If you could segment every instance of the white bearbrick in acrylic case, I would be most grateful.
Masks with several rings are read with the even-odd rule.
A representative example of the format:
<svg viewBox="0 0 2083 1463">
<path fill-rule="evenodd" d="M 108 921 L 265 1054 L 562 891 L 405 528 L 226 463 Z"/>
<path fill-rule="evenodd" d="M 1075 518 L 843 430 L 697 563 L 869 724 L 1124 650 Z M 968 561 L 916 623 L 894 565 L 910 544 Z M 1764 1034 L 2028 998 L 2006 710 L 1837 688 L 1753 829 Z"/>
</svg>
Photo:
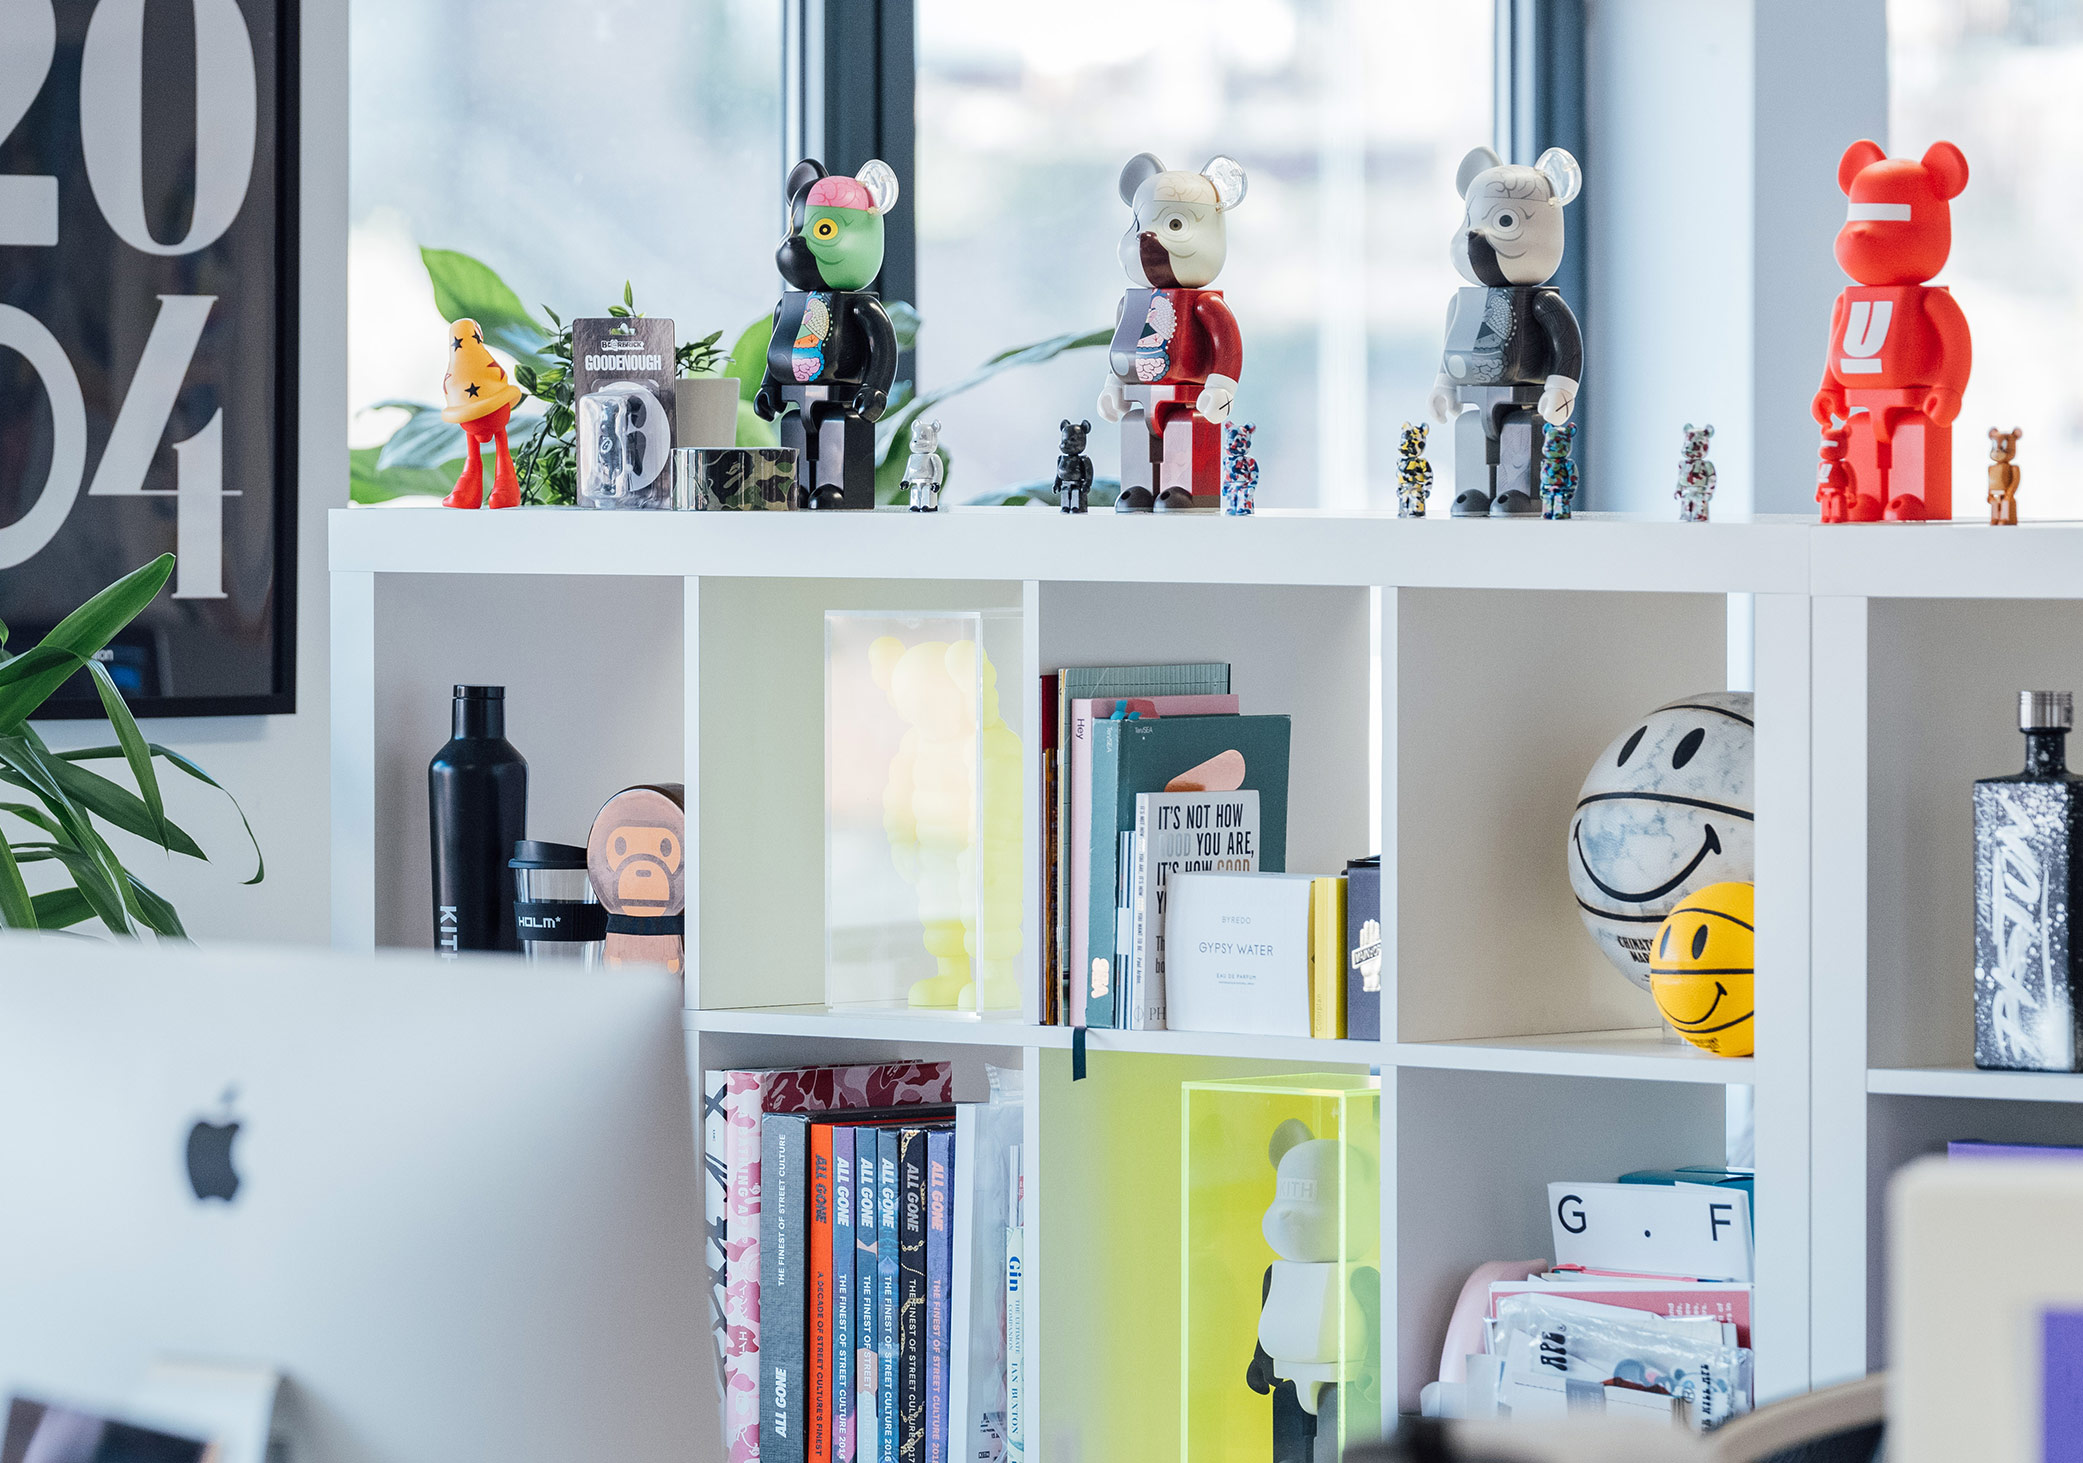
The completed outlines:
<svg viewBox="0 0 2083 1463">
<path fill-rule="evenodd" d="M 1017 1008 L 1021 1001 L 1016 973 L 1022 941 L 1022 694 L 1020 620 L 1012 609 L 932 612 L 828 611 L 825 616 L 825 913 L 826 1001 L 833 1006 L 880 1005 L 967 1011 Z"/>
<path fill-rule="evenodd" d="M 1336 1463 L 1348 1445 L 1379 1436 L 1382 1408 L 1379 1223 L 1380 1079 L 1350 1072 L 1183 1083 L 1182 1463 Z"/>
</svg>

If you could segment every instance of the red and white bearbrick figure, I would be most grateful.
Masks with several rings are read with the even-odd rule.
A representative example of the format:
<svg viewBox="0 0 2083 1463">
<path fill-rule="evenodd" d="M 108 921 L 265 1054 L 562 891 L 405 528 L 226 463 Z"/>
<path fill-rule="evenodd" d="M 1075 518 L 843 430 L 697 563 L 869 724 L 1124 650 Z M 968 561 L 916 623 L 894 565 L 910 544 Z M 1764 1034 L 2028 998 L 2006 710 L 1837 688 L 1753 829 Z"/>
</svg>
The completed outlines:
<svg viewBox="0 0 2083 1463">
<path fill-rule="evenodd" d="M 1887 158 L 1879 145 L 1864 139 L 1851 145 L 1840 162 L 1837 181 L 1849 199 L 1846 222 L 1836 237 L 1835 257 L 1857 283 L 1841 292 L 1834 307 L 1825 371 L 1811 410 L 1828 435 L 1842 421 L 1836 453 L 1828 454 L 1818 495 L 1824 522 L 1945 520 L 1951 517 L 1951 432 L 1971 370 L 1969 323 L 1946 287 L 1925 284 L 1945 265 L 1951 246 L 1949 201 L 1965 189 L 1969 170 L 1962 152 L 1950 142 L 1937 142 L 1918 160 Z"/>
</svg>

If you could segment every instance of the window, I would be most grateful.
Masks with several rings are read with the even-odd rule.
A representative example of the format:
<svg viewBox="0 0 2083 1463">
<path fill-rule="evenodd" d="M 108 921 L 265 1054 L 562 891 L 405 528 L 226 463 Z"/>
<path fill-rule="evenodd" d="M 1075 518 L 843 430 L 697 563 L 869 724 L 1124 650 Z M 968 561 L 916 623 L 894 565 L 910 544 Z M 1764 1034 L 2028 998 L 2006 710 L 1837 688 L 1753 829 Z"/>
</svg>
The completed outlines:
<svg viewBox="0 0 2083 1463">
<path fill-rule="evenodd" d="M 470 253 L 503 277 L 530 311 L 548 305 L 565 317 L 602 314 L 630 282 L 641 310 L 673 319 L 682 341 L 721 329 L 726 346 L 747 323 L 772 310 L 781 175 L 781 7 L 771 0 L 515 0 L 490 8 L 457 0 L 354 0 L 351 25 L 350 396 L 355 447 L 383 441 L 402 414 L 366 410 L 384 400 L 436 401 L 445 366 L 444 333 L 418 249 L 425 246 Z"/>
<path fill-rule="evenodd" d="M 1122 164 L 1147 149 L 1171 166 L 1196 168 L 1220 152 L 1245 164 L 1249 193 L 1230 221 L 1228 262 L 1217 282 L 1239 320 L 1246 354 L 1235 418 L 1255 422 L 1263 507 L 1394 507 L 1398 425 L 1422 419 L 1450 293 L 1461 283 L 1448 261 L 1448 243 L 1461 210 L 1452 181 L 1462 154 L 1492 137 L 1492 0 L 1385 6 L 1338 0 L 1154 0 L 1127 13 L 1117 0 L 1060 0 L 1043 8 L 979 5 L 970 0 L 918 0 L 918 120 L 919 378 L 931 390 L 964 376 L 996 351 L 1072 331 L 1111 327 L 1125 281 L 1115 251 L 1129 217 L 1115 190 Z M 1052 478 L 1060 418 L 1094 420 L 1090 454 L 1100 476 L 1118 472 L 1119 433 L 1097 419 L 1103 352 L 1087 350 L 1005 374 L 936 408 L 951 458 L 950 499 Z M 1451 481 L 1451 433 L 1436 430 L 1429 453 L 1441 483 Z"/>
<path fill-rule="evenodd" d="M 2067 180 L 2083 167 L 2083 115 L 2075 101 L 2083 86 L 2083 7 L 2070 0 L 1889 0 L 1890 153 L 1918 155 L 1936 139 L 1959 144 L 1971 168 L 1967 191 L 1954 202 L 1952 260 L 1937 281 L 1951 287 L 1967 315 L 1974 337 L 1973 370 L 1953 439 L 1955 516 L 1979 517 L 1991 428 L 2024 427 L 2018 457 L 2025 474 L 2018 502 L 2021 518 L 2083 517 L 2083 405 L 2060 345 L 2083 330 L 2083 263 L 2075 248 L 2083 213 Z"/>
</svg>

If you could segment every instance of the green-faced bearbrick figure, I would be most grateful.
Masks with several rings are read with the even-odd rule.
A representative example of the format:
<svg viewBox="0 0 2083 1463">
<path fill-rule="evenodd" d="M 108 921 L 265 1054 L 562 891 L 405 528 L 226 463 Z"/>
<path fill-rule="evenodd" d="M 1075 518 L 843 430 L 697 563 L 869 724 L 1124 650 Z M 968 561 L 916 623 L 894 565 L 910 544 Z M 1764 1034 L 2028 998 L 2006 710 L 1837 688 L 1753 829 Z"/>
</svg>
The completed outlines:
<svg viewBox="0 0 2083 1463">
<path fill-rule="evenodd" d="M 900 187 L 887 163 L 871 159 L 854 178 L 830 175 L 819 162 L 804 159 L 791 171 L 787 184 L 793 228 L 776 253 L 778 269 L 788 287 L 777 304 L 764 377 L 753 405 L 762 419 L 778 420 L 781 444 L 802 450 L 798 507 L 871 509 L 874 505 L 873 423 L 883 414 L 899 358 L 895 330 L 870 285 L 881 269 L 884 253 L 884 216 L 897 202 Z"/>
</svg>

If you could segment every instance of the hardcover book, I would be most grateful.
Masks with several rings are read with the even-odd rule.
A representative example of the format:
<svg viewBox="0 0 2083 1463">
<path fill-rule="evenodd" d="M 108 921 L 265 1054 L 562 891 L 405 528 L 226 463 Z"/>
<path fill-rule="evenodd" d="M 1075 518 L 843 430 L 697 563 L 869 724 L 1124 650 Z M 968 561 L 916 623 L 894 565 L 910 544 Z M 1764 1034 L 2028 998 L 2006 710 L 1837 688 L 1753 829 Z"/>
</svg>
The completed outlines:
<svg viewBox="0 0 2083 1463">
<path fill-rule="evenodd" d="M 1309 983 L 1311 878 L 1307 875 L 1180 874 L 1173 882 L 1168 917 L 1170 939 L 1169 984 L 1170 1026 L 1176 1030 L 1310 1037 L 1312 1017 Z"/>
<path fill-rule="evenodd" d="M 898 1458 L 899 1358 L 900 1349 L 899 1212 L 901 1186 L 899 1178 L 899 1129 L 885 1128 L 878 1131 L 878 1274 L 877 1327 L 878 1349 L 878 1409 L 881 1463 L 893 1463 Z"/>
<path fill-rule="evenodd" d="M 854 1402 L 855 1305 L 854 1282 L 856 1251 L 854 1232 L 854 1154 L 858 1133 L 873 1131 L 840 1126 L 833 1133 L 833 1193 L 830 1267 L 833 1323 L 831 1355 L 832 1458 L 835 1463 L 855 1463 Z"/>
<path fill-rule="evenodd" d="M 1117 947 L 1116 906 L 1120 835 L 1134 832 L 1135 796 L 1141 793 L 1258 791 L 1260 809 L 1259 870 L 1278 873 L 1284 870 L 1291 719 L 1284 715 L 1239 715 L 1096 722 L 1093 728 L 1091 871 L 1087 900 L 1090 913 L 1087 1019 L 1092 1027 L 1121 1027 L 1127 1007 L 1116 999 L 1122 985 L 1098 953 Z"/>
<path fill-rule="evenodd" d="M 808 1163 L 807 1114 L 769 1114 L 762 1121 L 761 1287 L 762 1343 L 759 1353 L 760 1455 L 767 1463 L 808 1463 L 804 1375 L 807 1238 L 805 1207 L 810 1192 L 804 1178 Z"/>
<path fill-rule="evenodd" d="M 832 1453 L 831 1425 L 832 1419 L 831 1356 L 834 1337 L 833 1292 L 834 1129 L 827 1124 L 813 1124 L 810 1129 L 807 1280 L 808 1284 L 805 1334 L 807 1352 L 805 1369 L 808 1456 L 815 1463 L 829 1463 Z"/>
<path fill-rule="evenodd" d="M 965 1463 L 1000 1463 L 1007 1445 L 1008 1332 L 1005 1240 L 1014 1216 L 1019 1147 L 1024 1124 L 1022 1103 L 1016 1093 L 990 1102 L 958 1105 L 954 1133 L 951 1277 L 950 1457 Z"/>
<path fill-rule="evenodd" d="M 1345 963 L 1347 887 L 1343 876 L 1326 876 L 1312 879 L 1310 919 L 1310 956 L 1311 1036 L 1335 1040 L 1347 1036 Z"/>
<path fill-rule="evenodd" d="M 1256 872 L 1258 868 L 1259 794 L 1251 788 L 1228 792 L 1139 793 L 1135 799 L 1135 864 L 1132 875 L 1133 928 L 1130 943 L 1128 1028 L 1142 1030 L 1165 1030 L 1164 925 L 1169 881 L 1176 872 Z"/>
<path fill-rule="evenodd" d="M 904 1463 L 923 1463 L 925 1387 L 926 1195 L 927 1132 L 909 1127 L 899 1130 L 898 1328 L 899 1332 L 898 1419 L 897 1457 Z"/>
<path fill-rule="evenodd" d="M 725 1156 L 727 1133 L 726 1101 L 729 1073 L 718 1069 L 703 1074 L 702 1151 L 705 1234 L 704 1254 L 709 1290 L 713 1357 L 720 1400 L 727 1400 L 726 1360 L 729 1349 L 729 1330 L 726 1317 L 728 1214 L 728 1169 Z M 728 1449 L 729 1430 L 726 1422 L 725 1441 Z"/>
<path fill-rule="evenodd" d="M 881 1463 L 881 1443 L 878 1398 L 879 1375 L 878 1328 L 878 1283 L 879 1224 L 877 1212 L 879 1129 L 856 1129 L 856 1249 L 855 1294 L 856 1298 L 855 1423 L 856 1457 L 862 1463 Z"/>
<path fill-rule="evenodd" d="M 762 1117 L 767 1113 L 885 1108 L 948 1101 L 951 1095 L 951 1066 L 945 1062 L 897 1062 L 877 1064 L 724 1071 L 724 1132 L 721 1146 L 727 1187 L 725 1313 L 729 1342 L 724 1358 L 726 1431 L 729 1441 L 729 1463 L 757 1463 L 760 1458 L 760 1342 Z"/>
<path fill-rule="evenodd" d="M 952 1236 L 951 1229 L 951 1190 L 954 1132 L 936 1131 L 927 1134 L 926 1251 L 926 1368 L 925 1463 L 949 1463 L 949 1400 Z"/>
<path fill-rule="evenodd" d="M 1381 1032 L 1380 1016 L 1383 961 L 1381 922 L 1381 861 L 1377 855 L 1347 863 L 1347 927 L 1345 963 L 1347 1036 L 1355 1040 L 1379 1040 Z"/>
</svg>

